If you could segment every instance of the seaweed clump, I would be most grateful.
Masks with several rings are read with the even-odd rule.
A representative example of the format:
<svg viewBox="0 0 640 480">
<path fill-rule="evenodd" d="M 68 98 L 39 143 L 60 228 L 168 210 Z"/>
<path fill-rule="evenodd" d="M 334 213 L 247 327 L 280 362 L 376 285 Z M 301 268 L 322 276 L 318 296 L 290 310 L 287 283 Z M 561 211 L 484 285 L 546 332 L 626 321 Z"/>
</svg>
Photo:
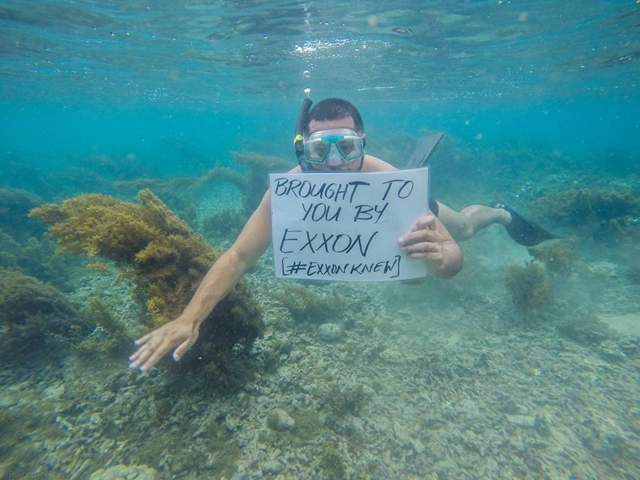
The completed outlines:
<svg viewBox="0 0 640 480">
<path fill-rule="evenodd" d="M 243 210 L 237 209 L 227 209 L 208 216 L 202 221 L 201 228 L 203 233 L 207 238 L 222 239 L 234 239 L 240 234 L 246 222 L 247 218 Z"/>
<path fill-rule="evenodd" d="M 185 203 L 183 192 L 196 190 L 211 182 L 231 183 L 243 194 L 242 205 L 240 209 L 225 210 L 208 216 L 203 222 L 202 228 L 206 235 L 213 238 L 233 239 L 239 234 L 247 220 L 260 203 L 263 196 L 269 185 L 268 173 L 275 171 L 287 171 L 291 169 L 291 163 L 277 157 L 262 155 L 250 152 L 232 152 L 236 164 L 249 168 L 247 173 L 227 167 L 216 166 L 201 176 L 192 176 L 176 177 L 169 180 L 146 178 L 142 178 L 135 180 L 114 182 L 113 187 L 119 190 L 152 189 L 193 225 L 195 224 L 195 210 L 189 208 Z"/>
<path fill-rule="evenodd" d="M 199 179 L 199 184 L 210 182 L 227 182 L 236 186 L 243 195 L 242 208 L 238 209 L 227 210 L 208 216 L 203 223 L 203 230 L 209 236 L 217 238 L 221 237 L 231 239 L 237 237 L 247 220 L 260 203 L 264 194 L 269 189 L 269 172 L 290 170 L 292 165 L 288 162 L 277 157 L 262 155 L 250 152 L 232 152 L 235 162 L 239 165 L 250 168 L 246 175 L 225 167 L 215 167 Z"/>
<path fill-rule="evenodd" d="M 9 235 L 0 230 L 0 267 L 17 267 L 19 259 L 21 258 L 21 246 Z"/>
<path fill-rule="evenodd" d="M 279 291 L 273 294 L 274 298 L 289 311 L 295 320 L 300 322 L 319 323 L 342 316 L 346 313 L 352 312 L 358 306 L 348 301 L 348 299 L 333 290 L 325 294 L 316 293 L 310 288 L 295 283 L 286 285 Z"/>
<path fill-rule="evenodd" d="M 342 388 L 333 386 L 321 396 L 320 401 L 329 411 L 338 417 L 343 417 L 347 415 L 351 415 L 358 416 L 363 407 L 365 407 L 369 400 L 369 398 L 365 392 L 363 384 L 362 385 L 346 386 Z"/>
<path fill-rule="evenodd" d="M 623 217 L 627 215 L 635 215 L 640 213 L 640 199 L 637 192 L 630 188 L 624 188 L 613 190 L 602 188 L 582 188 L 580 189 L 551 193 L 539 199 L 538 203 L 545 208 L 548 214 L 560 220 L 567 220 L 577 225 Z"/>
<path fill-rule="evenodd" d="M 83 317 L 97 326 L 89 336 L 83 338 L 78 334 L 78 338 L 73 347 L 73 352 L 81 356 L 93 357 L 96 353 L 110 355 L 114 355 L 124 353 L 125 349 L 130 345 L 133 339 L 128 336 L 122 324 L 118 322 L 109 304 L 101 298 L 97 297 L 91 299 L 87 305 L 82 311 Z"/>
<path fill-rule="evenodd" d="M 523 267 L 516 265 L 507 266 L 505 280 L 507 289 L 510 294 L 515 305 L 520 310 L 527 311 L 538 308 L 548 303 L 550 299 L 549 286 L 547 282 L 545 269 L 539 264 L 535 262 L 530 262 Z"/>
<path fill-rule="evenodd" d="M 61 347 L 77 334 L 87 335 L 93 327 L 81 317 L 76 306 L 69 301 L 62 292 L 34 278 L 13 270 L 0 268 L 0 327 L 3 331 L 0 335 L 0 358 L 7 359 L 34 356 L 43 351 Z"/>
<path fill-rule="evenodd" d="M 609 241 L 613 238 L 620 240 L 632 234 L 637 230 L 631 218 L 640 214 L 640 197 L 637 190 L 627 187 L 614 189 L 596 188 L 585 188 L 551 193 L 535 201 L 537 207 L 542 208 L 550 216 L 561 222 L 583 229 L 591 230 L 590 234 L 597 240 L 604 240 Z"/>
<path fill-rule="evenodd" d="M 136 286 L 136 296 L 139 301 L 145 299 L 151 327 L 155 328 L 179 316 L 206 273 L 222 252 L 211 247 L 184 222 L 174 214 L 150 190 L 143 190 L 138 193 L 139 204 L 125 202 L 109 196 L 83 195 L 65 200 L 61 206 L 50 204 L 32 210 L 30 215 L 43 221 L 49 226 L 49 234 L 58 239 L 60 252 L 67 251 L 92 257 L 99 256 L 113 261 L 124 276 L 131 276 Z M 260 332 L 260 314 L 257 304 L 252 298 L 243 279 L 216 308 L 201 329 L 202 339 L 189 357 L 208 357 L 219 358 L 220 351 L 228 351 L 240 340 L 250 344 Z M 181 364 L 190 363 L 187 356 Z M 211 356 L 202 352 L 210 350 Z"/>
<path fill-rule="evenodd" d="M 269 187 L 269 172 L 286 171 L 292 169 L 292 164 L 278 157 L 262 155 L 250 152 L 231 152 L 237 164 L 250 168 L 249 173 L 243 177 L 245 181 L 243 185 L 237 184 L 245 195 L 243 206 L 246 215 L 249 216 L 259 205 L 264 194 Z"/>
<path fill-rule="evenodd" d="M 555 273 L 570 273 L 577 259 L 577 251 L 578 241 L 575 237 L 570 239 L 563 239 L 551 240 L 527 249 L 530 254 L 539 261 L 543 262 L 548 270 Z"/>
<path fill-rule="evenodd" d="M 0 230 L 2 230 L 16 241 L 21 242 L 33 236 L 40 236 L 43 232 L 43 227 L 27 217 L 30 210 L 42 204 L 43 200 L 39 197 L 27 191 L 23 190 L 7 188 L 0 188 Z"/>
<path fill-rule="evenodd" d="M 598 346 L 607 341 L 617 340 L 616 334 L 610 329 L 608 325 L 593 315 L 585 316 L 570 316 L 565 318 L 558 326 L 558 330 L 561 334 L 578 343 L 589 346 Z"/>
<path fill-rule="evenodd" d="M 320 457 L 319 467 L 322 473 L 323 478 L 327 480 L 339 480 L 345 478 L 346 471 L 343 458 L 333 446 L 327 443 L 324 447 Z"/>
</svg>

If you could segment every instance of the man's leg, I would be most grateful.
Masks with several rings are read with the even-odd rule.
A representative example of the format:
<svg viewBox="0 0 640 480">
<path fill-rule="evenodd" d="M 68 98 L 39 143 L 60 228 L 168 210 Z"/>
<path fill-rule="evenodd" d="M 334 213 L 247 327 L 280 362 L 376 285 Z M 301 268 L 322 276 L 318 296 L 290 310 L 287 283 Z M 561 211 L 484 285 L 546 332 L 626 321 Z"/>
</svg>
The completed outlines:
<svg viewBox="0 0 640 480">
<path fill-rule="evenodd" d="M 458 242 L 466 240 L 472 237 L 476 232 L 493 224 L 508 225 L 511 221 L 511 216 L 508 212 L 501 208 L 494 208 L 477 205 L 473 205 L 466 207 L 459 212 L 450 208 L 438 201 L 438 217 L 451 235 Z"/>
</svg>

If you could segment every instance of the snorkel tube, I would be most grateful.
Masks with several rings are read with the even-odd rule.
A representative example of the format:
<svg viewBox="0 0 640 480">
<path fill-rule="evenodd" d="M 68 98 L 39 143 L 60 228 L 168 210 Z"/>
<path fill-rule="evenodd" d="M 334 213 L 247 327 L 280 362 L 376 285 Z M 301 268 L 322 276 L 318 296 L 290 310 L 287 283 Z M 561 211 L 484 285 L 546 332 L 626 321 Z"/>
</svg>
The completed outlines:
<svg viewBox="0 0 640 480">
<path fill-rule="evenodd" d="M 297 160 L 303 172 L 304 171 L 312 171 L 308 163 L 305 159 L 304 150 L 304 126 L 307 115 L 313 102 L 310 98 L 305 98 L 300 109 L 295 126 L 295 135 L 293 141 Z"/>
</svg>

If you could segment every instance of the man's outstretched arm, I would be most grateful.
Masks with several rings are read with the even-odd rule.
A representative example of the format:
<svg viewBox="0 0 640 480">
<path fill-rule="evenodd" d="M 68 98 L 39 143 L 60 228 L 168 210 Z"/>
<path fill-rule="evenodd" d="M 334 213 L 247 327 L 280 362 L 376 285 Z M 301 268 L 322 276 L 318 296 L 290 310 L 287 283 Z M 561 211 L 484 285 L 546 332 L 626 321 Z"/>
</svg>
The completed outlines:
<svg viewBox="0 0 640 480">
<path fill-rule="evenodd" d="M 179 317 L 142 337 L 134 343 L 140 348 L 130 357 L 130 368 L 140 368 L 143 372 L 154 366 L 159 360 L 172 351 L 174 360 L 178 361 L 197 340 L 200 326 L 218 304 L 236 285 L 244 273 L 265 251 L 271 241 L 271 220 L 270 199 L 268 191 L 260 205 L 250 218 L 235 242 L 212 266 L 202 281 L 188 305 Z"/>
</svg>

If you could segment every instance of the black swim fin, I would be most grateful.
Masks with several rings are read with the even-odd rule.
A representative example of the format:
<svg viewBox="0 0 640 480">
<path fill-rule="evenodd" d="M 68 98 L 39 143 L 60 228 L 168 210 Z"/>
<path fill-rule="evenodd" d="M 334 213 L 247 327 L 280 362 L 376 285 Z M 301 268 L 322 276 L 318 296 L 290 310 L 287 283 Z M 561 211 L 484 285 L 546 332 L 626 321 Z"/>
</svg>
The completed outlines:
<svg viewBox="0 0 640 480">
<path fill-rule="evenodd" d="M 442 138 L 444 133 L 435 134 L 424 136 L 418 139 L 416 146 L 405 168 L 408 169 L 424 166 Z"/>
<path fill-rule="evenodd" d="M 560 238 L 532 222 L 525 219 L 519 214 L 502 202 L 497 202 L 492 204 L 492 208 L 502 208 L 510 214 L 512 219 L 510 224 L 505 226 L 508 234 L 514 241 L 521 245 L 529 247 L 537 245 L 542 242 L 547 240 Z"/>
</svg>

